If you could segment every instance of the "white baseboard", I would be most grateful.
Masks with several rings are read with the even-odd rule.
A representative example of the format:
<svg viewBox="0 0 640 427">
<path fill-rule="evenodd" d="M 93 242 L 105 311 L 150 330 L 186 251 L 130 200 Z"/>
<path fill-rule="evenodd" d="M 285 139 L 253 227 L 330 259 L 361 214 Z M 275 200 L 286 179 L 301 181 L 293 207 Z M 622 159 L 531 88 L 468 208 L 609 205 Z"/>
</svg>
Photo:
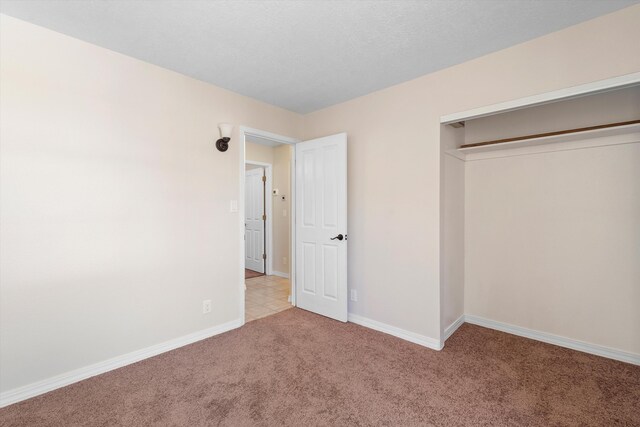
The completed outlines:
<svg viewBox="0 0 640 427">
<path fill-rule="evenodd" d="M 240 327 L 243 323 L 241 318 L 230 322 L 123 355 L 47 379 L 11 390 L 0 393 L 0 408 L 74 383 L 160 354 Z M 540 341 L 640 366 L 640 355 L 533 330 L 472 315 L 463 315 L 445 329 L 444 340 L 448 338 L 465 322 Z M 442 345 L 438 340 L 393 326 L 350 313 L 347 321 L 375 330 L 392 335 L 404 340 L 435 350 L 442 350 Z"/>
<path fill-rule="evenodd" d="M 441 350 L 442 346 L 438 340 L 422 335 L 380 322 L 363 317 L 355 314 L 349 313 L 348 316 L 348 321 L 371 329 L 395 336 L 404 340 L 435 350 Z"/>
<path fill-rule="evenodd" d="M 462 325 L 465 321 L 465 315 L 462 315 L 457 319 L 445 329 L 443 341 L 445 341 Z"/>
<path fill-rule="evenodd" d="M 272 271 L 272 275 L 281 277 L 289 279 L 289 274 L 287 273 L 282 272 L 278 271 Z"/>
<path fill-rule="evenodd" d="M 472 315 L 464 315 L 464 321 L 473 324 L 531 339 L 599 356 L 629 363 L 636 365 L 640 365 L 640 355 L 585 342 L 534 330 L 484 318 Z"/>
<path fill-rule="evenodd" d="M 154 356 L 234 329 L 243 325 L 242 318 L 230 322 L 180 337 L 172 340 L 119 356 L 62 374 L 40 381 L 0 393 L 0 408 L 13 404 L 18 402 L 80 381 Z"/>
</svg>

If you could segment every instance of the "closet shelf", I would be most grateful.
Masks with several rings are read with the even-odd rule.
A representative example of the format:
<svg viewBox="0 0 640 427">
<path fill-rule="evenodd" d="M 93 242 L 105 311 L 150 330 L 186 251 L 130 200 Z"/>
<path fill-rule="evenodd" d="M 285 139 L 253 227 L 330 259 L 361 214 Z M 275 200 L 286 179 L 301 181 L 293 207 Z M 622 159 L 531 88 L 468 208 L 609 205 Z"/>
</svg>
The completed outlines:
<svg viewBox="0 0 640 427">
<path fill-rule="evenodd" d="M 558 131 L 530 135 L 482 142 L 477 143 L 465 144 L 460 147 L 462 149 L 491 145 L 495 145 L 510 142 L 522 141 L 531 139 L 535 139 L 547 137 L 586 132 L 589 131 L 627 126 L 634 124 L 640 124 L 640 119 L 629 121 L 621 122 L 599 125 L 587 127 Z"/>
<path fill-rule="evenodd" d="M 630 121 L 548 133 L 477 143 L 463 145 L 456 150 L 457 154 L 451 153 L 457 157 L 466 160 L 470 160 L 491 157 L 501 157 L 529 153 L 555 151 L 580 148 L 631 143 L 640 141 L 640 119 Z"/>
</svg>

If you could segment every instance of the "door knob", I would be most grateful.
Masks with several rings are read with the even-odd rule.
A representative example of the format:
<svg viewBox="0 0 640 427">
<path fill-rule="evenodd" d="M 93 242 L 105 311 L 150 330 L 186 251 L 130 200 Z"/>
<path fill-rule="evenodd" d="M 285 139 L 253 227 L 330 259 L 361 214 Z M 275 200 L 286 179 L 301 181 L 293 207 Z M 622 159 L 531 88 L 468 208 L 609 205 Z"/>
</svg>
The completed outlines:
<svg viewBox="0 0 640 427">
<path fill-rule="evenodd" d="M 342 241 L 344 238 L 345 237 L 341 234 L 338 235 L 332 238 L 329 239 L 332 240 L 337 240 L 335 239 Z"/>
</svg>

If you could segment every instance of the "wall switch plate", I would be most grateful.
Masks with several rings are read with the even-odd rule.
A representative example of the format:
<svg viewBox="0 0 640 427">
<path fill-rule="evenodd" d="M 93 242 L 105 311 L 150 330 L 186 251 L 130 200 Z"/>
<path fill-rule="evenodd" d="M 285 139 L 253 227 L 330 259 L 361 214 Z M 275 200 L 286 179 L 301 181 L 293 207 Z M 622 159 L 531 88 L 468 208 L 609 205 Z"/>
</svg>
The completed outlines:
<svg viewBox="0 0 640 427">
<path fill-rule="evenodd" d="M 283 209 L 282 213 L 283 217 L 286 217 L 287 215 L 287 210 L 285 209 Z"/>
<path fill-rule="evenodd" d="M 236 200 L 231 200 L 230 203 L 230 212 L 233 213 L 238 212 L 238 201 Z"/>
<path fill-rule="evenodd" d="M 283 257 L 282 260 L 284 265 L 287 265 L 288 260 L 287 257 Z"/>
<path fill-rule="evenodd" d="M 358 300 L 357 290 L 353 289 L 350 292 L 350 297 L 351 301 L 357 302 Z"/>
<path fill-rule="evenodd" d="M 203 300 L 202 305 L 202 310 L 203 314 L 206 314 L 211 312 L 211 300 Z"/>
</svg>

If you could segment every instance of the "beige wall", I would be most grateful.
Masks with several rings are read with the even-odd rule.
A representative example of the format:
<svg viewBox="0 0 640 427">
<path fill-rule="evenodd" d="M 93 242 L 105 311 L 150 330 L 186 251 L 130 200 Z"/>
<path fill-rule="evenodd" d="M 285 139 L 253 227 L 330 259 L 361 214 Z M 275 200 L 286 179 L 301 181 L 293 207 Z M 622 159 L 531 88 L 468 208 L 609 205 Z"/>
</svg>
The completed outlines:
<svg viewBox="0 0 640 427">
<path fill-rule="evenodd" d="M 640 355 L 640 143 L 466 162 L 466 198 L 465 313 L 531 329 L 630 352 Z"/>
<path fill-rule="evenodd" d="M 639 71 L 640 65 L 637 42 L 640 37 L 640 6 L 633 6 L 579 25 L 383 90 L 304 116 L 304 139 L 346 131 L 349 136 L 349 286 L 358 290 L 359 302 L 350 304 L 350 312 L 436 339 L 440 338 L 441 321 L 440 304 L 440 131 L 439 118 L 443 115 Z"/>
<path fill-rule="evenodd" d="M 273 164 L 274 160 L 274 147 L 269 146 L 250 142 L 246 141 L 245 144 L 245 160 L 252 161 L 264 163 Z"/>
<path fill-rule="evenodd" d="M 464 143 L 465 133 L 464 128 L 456 129 L 450 126 L 441 125 L 441 206 L 440 266 L 441 330 L 443 331 L 461 317 L 464 313 L 465 259 L 465 166 L 463 161 L 453 156 L 445 154 L 448 150 L 455 149 Z"/>
<path fill-rule="evenodd" d="M 1 117 L 0 222 L 2 238 L 0 244 L 0 389 L 4 391 L 240 318 L 239 213 L 229 213 L 230 200 L 239 196 L 239 165 L 238 124 L 296 137 L 299 132 L 300 116 L 140 61 L 2 15 L 0 23 L 0 104 Z M 220 121 L 235 124 L 230 150 L 222 154 L 214 147 Z M 202 299 L 212 299 L 212 313 L 202 315 Z"/>
<path fill-rule="evenodd" d="M 274 148 L 273 188 L 279 189 L 279 196 L 272 196 L 274 250 L 273 271 L 290 275 L 291 243 L 291 225 L 290 221 L 291 215 L 291 174 L 292 146 L 283 144 Z M 284 195 L 285 200 L 281 200 Z"/>
<path fill-rule="evenodd" d="M 278 188 L 280 196 L 266 196 L 272 198 L 273 255 L 273 271 L 289 275 L 290 271 L 290 213 L 291 209 L 290 194 L 292 146 L 284 144 L 274 147 L 250 142 L 246 142 L 245 160 L 271 164 L 273 176 L 272 188 Z M 285 200 L 281 200 L 284 194 Z"/>
</svg>

